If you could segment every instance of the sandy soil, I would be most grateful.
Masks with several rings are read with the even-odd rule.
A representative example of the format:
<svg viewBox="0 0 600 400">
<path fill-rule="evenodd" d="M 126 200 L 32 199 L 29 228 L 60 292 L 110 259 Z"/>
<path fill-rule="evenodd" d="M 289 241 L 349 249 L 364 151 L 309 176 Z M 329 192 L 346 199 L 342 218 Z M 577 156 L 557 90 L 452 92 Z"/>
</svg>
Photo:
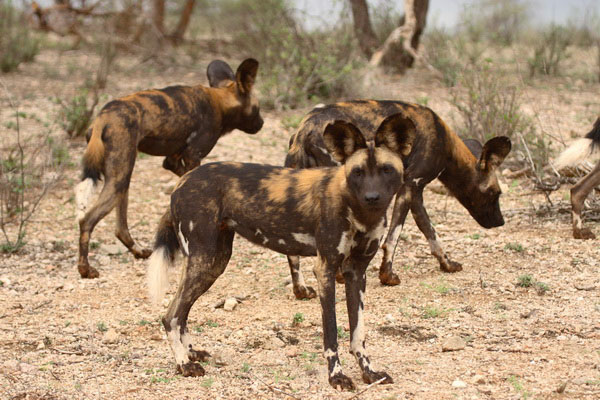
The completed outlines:
<svg viewBox="0 0 600 400">
<path fill-rule="evenodd" d="M 167 305 L 151 306 L 145 291 L 145 261 L 133 259 L 114 237 L 114 218 L 111 214 L 94 230 L 91 261 L 101 272 L 99 280 L 81 280 L 76 270 L 77 236 L 72 188 L 79 174 L 77 164 L 85 144 L 76 140 L 67 147 L 75 165 L 68 169 L 57 187 L 47 196 L 28 227 L 27 246 L 17 254 L 0 256 L 0 399 L 349 399 L 600 399 L 600 248 L 597 241 L 572 240 L 567 187 L 551 194 L 553 212 L 545 212 L 546 200 L 526 179 L 507 181 L 502 205 L 507 225 L 493 230 L 481 229 L 456 200 L 431 189 L 440 185 L 434 182 L 425 193 L 426 207 L 451 258 L 464 263 L 462 273 L 441 274 L 424 238 L 409 215 L 393 266 L 403 277 L 400 286 L 383 288 L 376 277 L 380 254 L 369 267 L 366 300 L 367 344 L 374 362 L 393 376 L 395 384 L 374 386 L 362 394 L 337 392 L 328 385 L 322 351 L 320 308 L 317 300 L 297 301 L 293 298 L 286 258 L 237 238 L 227 271 L 191 310 L 189 324 L 196 347 L 214 354 L 204 378 L 183 378 L 175 373 L 174 361 L 159 320 Z M 76 67 L 95 59 L 77 52 L 61 54 L 47 50 L 32 64 L 2 79 L 23 110 L 51 121 L 56 106 L 47 97 L 70 95 L 86 72 Z M 546 129 L 557 135 L 583 134 L 597 114 L 599 86 L 547 82 L 528 89 L 528 103 Z M 158 221 L 168 204 L 168 193 L 177 178 L 160 167 L 162 158 L 139 156 L 130 189 L 129 221 L 134 239 L 149 247 Z M 255 137 L 236 131 L 221 140 L 207 159 L 283 163 L 290 131 L 281 124 L 282 114 L 265 113 L 266 125 Z M 122 65 L 111 77 L 107 93 L 112 97 L 148 87 L 160 87 L 166 84 L 204 82 L 205 61 L 193 65 L 157 68 L 146 65 Z M 390 77 L 388 97 L 413 101 L 427 96 L 429 105 L 453 126 L 455 116 L 446 90 L 425 72 L 416 70 L 403 77 Z M 364 390 L 354 358 L 348 352 L 348 324 L 343 288 L 338 286 L 338 322 L 340 330 L 340 351 L 344 370 Z M 212 306 L 233 295 L 245 299 L 231 312 Z M 442 346 L 450 338 L 463 340 L 464 349 L 443 353 Z M 529 275 L 539 284 L 525 289 L 516 285 L 520 276 Z M 302 265 L 309 284 L 314 285 L 311 260 L 305 259 Z M 180 269 L 171 271 L 171 294 L 176 289 Z M 27 120 L 25 128 L 42 129 L 41 124 Z M 3 121 L 10 114 L 3 99 Z M 599 234 L 597 222 L 588 223 Z M 2 136 L 10 132 L 2 125 Z"/>
</svg>

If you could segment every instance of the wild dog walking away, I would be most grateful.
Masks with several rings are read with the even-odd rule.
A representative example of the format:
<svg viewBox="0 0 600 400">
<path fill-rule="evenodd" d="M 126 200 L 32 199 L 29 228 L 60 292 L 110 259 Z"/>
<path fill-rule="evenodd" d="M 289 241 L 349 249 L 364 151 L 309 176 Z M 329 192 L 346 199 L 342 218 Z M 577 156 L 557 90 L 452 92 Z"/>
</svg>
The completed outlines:
<svg viewBox="0 0 600 400">
<path fill-rule="evenodd" d="M 596 186 L 600 185 L 600 161 L 598 161 L 595 167 L 575 185 L 571 189 L 573 236 L 576 239 L 596 239 L 595 234 L 588 228 L 583 226 L 581 215 L 584 206 L 584 202 L 587 197 Z M 591 131 L 583 138 L 577 140 L 562 153 L 559 156 L 554 163 L 555 168 L 558 170 L 568 166 L 574 165 L 578 162 L 598 151 L 600 144 L 600 116 L 595 122 Z"/>
<path fill-rule="evenodd" d="M 404 179 L 405 183 L 397 194 L 389 230 L 383 247 L 384 253 L 379 275 L 381 283 L 388 285 L 396 285 L 401 281 L 392 269 L 394 251 L 409 208 L 419 228 L 429 242 L 432 253 L 439 262 L 442 271 L 453 272 L 462 270 L 461 264 L 451 260 L 444 251 L 429 218 L 423 203 L 423 191 L 425 186 L 437 177 L 469 212 L 480 225 L 486 228 L 498 227 L 505 223 L 498 203 L 501 192 L 495 172 L 512 148 L 508 137 L 493 137 L 483 146 L 475 140 L 462 141 L 431 109 L 419 105 L 395 101 L 361 100 L 337 103 L 313 109 L 303 120 L 298 131 L 290 140 L 290 147 L 284 166 L 295 168 L 305 168 L 336 165 L 336 160 L 329 155 L 324 145 L 322 134 L 324 126 L 337 119 L 352 122 L 364 132 L 374 132 L 373 128 L 390 115 L 398 113 L 404 116 L 405 123 L 400 129 L 413 131 L 415 138 L 410 155 L 404 159 L 405 172 Z M 288 257 L 292 274 L 295 295 L 298 299 L 315 297 L 314 289 L 306 286 L 299 268 L 299 257 Z"/>
<path fill-rule="evenodd" d="M 167 265 L 173 262 L 175 251 L 181 250 L 188 259 L 175 296 L 162 320 L 180 372 L 185 376 L 203 376 L 204 370 L 198 362 L 209 356 L 206 352 L 193 350 L 187 331 L 187 321 L 190 308 L 224 271 L 231 256 L 235 232 L 256 244 L 290 256 L 317 256 L 315 270 L 322 309 L 324 352 L 328 365 L 329 382 L 334 387 L 354 389 L 353 381 L 342 373 L 338 352 L 335 306 L 335 274 L 340 267 L 343 271 L 351 333 L 351 351 L 357 359 L 365 382 L 370 383 L 385 377 L 385 382 L 393 382 L 387 373 L 373 369 L 366 351 L 363 308 L 367 266 L 379 247 L 385 228 L 387 206 L 402 184 L 403 167 L 400 155 L 410 152 L 414 131 L 402 129 L 408 122 L 403 114 L 387 117 L 369 141 L 354 125 L 338 120 L 326 126 L 323 135 L 324 147 L 345 166 L 299 170 L 265 165 L 233 163 L 215 163 L 203 165 L 183 176 L 171 197 L 171 208 L 161 220 L 148 273 L 150 294 L 156 299 L 163 296 L 167 281 Z"/>
<path fill-rule="evenodd" d="M 128 191 L 136 157 L 138 151 L 157 156 L 166 156 L 162 166 L 180 176 L 199 165 L 201 161 L 212 149 L 220 137 L 234 129 L 238 129 L 251 134 L 258 132 L 263 124 L 257 100 L 252 91 L 259 63 L 253 59 L 247 59 L 240 64 L 235 74 L 225 62 L 216 60 L 209 64 L 207 71 L 210 87 L 198 86 L 176 86 L 139 92 L 107 103 L 96 118 L 88 134 L 88 144 L 83 157 L 83 171 L 82 182 L 76 186 L 76 199 L 80 232 L 78 269 L 82 278 L 95 278 L 99 276 L 97 270 L 88 264 L 88 250 L 91 233 L 97 223 L 117 206 L 117 238 L 138 258 L 148 258 L 152 250 L 139 248 L 130 235 L 127 222 Z M 105 179 L 104 186 L 97 200 L 90 206 L 90 199 L 101 176 Z"/>
</svg>

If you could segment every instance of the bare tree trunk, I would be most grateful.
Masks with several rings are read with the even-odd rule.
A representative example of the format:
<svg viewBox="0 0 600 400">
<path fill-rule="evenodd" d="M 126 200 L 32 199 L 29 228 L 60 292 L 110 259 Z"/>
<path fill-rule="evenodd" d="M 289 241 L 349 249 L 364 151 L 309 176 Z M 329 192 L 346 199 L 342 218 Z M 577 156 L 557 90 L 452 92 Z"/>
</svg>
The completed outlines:
<svg viewBox="0 0 600 400">
<path fill-rule="evenodd" d="M 369 64 L 375 67 L 379 66 L 384 58 L 391 52 L 395 45 L 402 45 L 402 49 L 403 53 L 399 55 L 399 65 L 396 66 L 401 70 L 411 67 L 416 59 L 419 59 L 417 49 L 420 41 L 420 37 L 425 27 L 428 8 L 429 0 L 404 0 L 405 8 L 404 23 L 393 31 L 385 41 L 381 47 L 375 51 L 370 59 Z"/>
<path fill-rule="evenodd" d="M 378 45 L 378 40 L 373 30 L 369 15 L 368 6 L 365 0 L 350 0 L 354 23 L 354 30 L 362 52 L 364 53 L 367 58 L 371 58 L 374 50 Z"/>
<path fill-rule="evenodd" d="M 165 0 L 153 0 L 153 23 L 156 29 L 163 35 L 165 34 L 164 24 L 165 8 Z"/>
<path fill-rule="evenodd" d="M 191 17 L 195 4 L 195 0 L 187 0 L 181 13 L 179 21 L 176 27 L 170 36 L 171 41 L 176 45 L 182 42 L 184 34 L 189 24 Z"/>
</svg>

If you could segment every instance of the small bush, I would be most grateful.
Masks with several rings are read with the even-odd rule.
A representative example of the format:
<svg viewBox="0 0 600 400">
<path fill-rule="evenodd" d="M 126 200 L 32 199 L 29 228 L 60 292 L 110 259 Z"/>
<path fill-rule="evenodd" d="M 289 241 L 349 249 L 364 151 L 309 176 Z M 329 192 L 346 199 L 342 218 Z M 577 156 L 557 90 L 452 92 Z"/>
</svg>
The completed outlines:
<svg viewBox="0 0 600 400">
<path fill-rule="evenodd" d="M 39 52 L 40 48 L 40 42 L 38 38 L 32 35 L 27 23 L 26 19 L 22 12 L 13 7 L 11 1 L 0 3 L 0 71 L 7 73 L 16 69 L 20 63 L 32 61 Z"/>
<path fill-rule="evenodd" d="M 518 277 L 517 283 L 516 285 L 520 287 L 526 288 L 530 287 L 534 284 L 534 280 L 532 276 L 527 274 L 525 274 Z"/>
<path fill-rule="evenodd" d="M 477 42 L 486 41 L 504 46 L 512 44 L 517 41 L 529 17 L 530 9 L 528 2 L 521 0 L 480 0 L 475 8 L 472 4 L 465 5 L 459 17 L 458 25 L 463 33 L 473 42 Z"/>
<path fill-rule="evenodd" d="M 9 103 L 14 112 L 14 124 L 7 125 L 7 129 L 14 130 L 13 134 L 0 136 L 0 229 L 5 239 L 0 245 L 0 252 L 14 252 L 20 249 L 25 243 L 26 227 L 31 217 L 48 191 L 56 182 L 60 178 L 61 170 L 64 165 L 64 156 L 56 156 L 62 146 L 59 142 L 52 139 L 49 134 L 22 136 L 20 128 L 20 119 L 26 117 L 25 113 L 19 112 L 9 96 Z"/>
<path fill-rule="evenodd" d="M 267 0 L 258 2 L 249 0 L 228 0 L 220 3 L 220 12 L 223 22 L 223 27 L 232 38 L 232 45 L 236 53 L 250 55 L 261 62 L 259 84 L 263 100 L 261 105 L 278 109 L 299 107 L 308 101 L 316 102 L 322 99 L 346 97 L 353 87 L 353 73 L 358 66 L 353 57 L 355 46 L 352 32 L 349 25 L 345 24 L 319 31 L 306 32 L 298 22 L 290 4 L 284 0 Z"/>
<path fill-rule="evenodd" d="M 562 26 L 552 25 L 540 34 L 541 36 L 534 48 L 534 56 L 528 60 L 529 66 L 530 77 L 533 77 L 537 73 L 556 76 L 560 74 L 560 63 L 568 57 L 567 48 L 571 43 L 571 38 L 568 30 Z"/>
</svg>

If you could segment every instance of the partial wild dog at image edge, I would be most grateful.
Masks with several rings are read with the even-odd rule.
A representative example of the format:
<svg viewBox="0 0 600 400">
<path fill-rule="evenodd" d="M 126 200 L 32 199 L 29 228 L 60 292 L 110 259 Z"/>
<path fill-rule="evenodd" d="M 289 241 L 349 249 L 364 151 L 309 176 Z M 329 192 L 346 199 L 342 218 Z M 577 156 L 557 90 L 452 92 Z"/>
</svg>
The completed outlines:
<svg viewBox="0 0 600 400">
<path fill-rule="evenodd" d="M 576 239 L 596 239 L 595 234 L 588 228 L 583 226 L 581 215 L 584 205 L 585 200 L 595 187 L 600 185 L 600 159 L 591 171 L 569 190 L 571 194 L 572 214 L 573 236 Z M 577 140 L 558 156 L 554 163 L 554 167 L 559 170 L 568 166 L 574 165 L 591 155 L 598 152 L 600 145 L 600 117 L 598 117 L 593 126 L 592 130 L 586 134 L 586 136 Z"/>
<path fill-rule="evenodd" d="M 127 222 L 128 192 L 130 181 L 138 151 L 157 156 L 166 156 L 162 166 L 180 176 L 199 165 L 201 161 L 212 149 L 220 137 L 234 129 L 239 129 L 250 134 L 256 133 L 262 128 L 263 120 L 260 115 L 258 101 L 252 92 L 259 63 L 253 59 L 246 59 L 239 66 L 236 73 L 223 61 L 215 60 L 208 65 L 207 74 L 210 86 L 172 86 L 161 89 L 146 90 L 111 101 L 105 105 L 96 118 L 87 134 L 88 145 L 83 156 L 83 168 L 82 181 L 75 189 L 79 225 L 80 229 L 78 269 L 82 278 L 95 278 L 99 276 L 98 271 L 89 265 L 88 252 L 91 233 L 98 222 L 117 206 L 117 238 L 138 258 L 148 258 L 152 250 L 138 247 L 130 235 Z M 96 201 L 90 204 L 100 179 L 104 179 L 104 185 Z"/>
<path fill-rule="evenodd" d="M 403 165 L 400 155 L 409 154 L 415 131 L 400 128 L 412 124 L 403 114 L 396 114 L 385 119 L 380 127 L 366 137 L 351 123 L 335 121 L 325 127 L 323 135 L 325 147 L 342 166 L 313 169 L 294 169 L 267 165 L 238 163 L 212 163 L 200 166 L 181 178 L 171 196 L 171 207 L 161 220 L 148 270 L 148 281 L 151 297 L 158 301 L 164 294 L 168 283 L 167 268 L 174 260 L 175 251 L 181 251 L 187 258 L 178 289 L 162 321 L 179 370 L 185 376 L 200 376 L 206 374 L 201 364 L 208 356 L 207 352 L 194 350 L 191 345 L 187 325 L 189 311 L 198 298 L 208 290 L 225 269 L 232 253 L 233 238 L 236 233 L 256 244 L 289 256 L 316 256 L 318 260 L 314 271 L 318 282 L 323 322 L 323 354 L 327 361 L 329 383 L 334 387 L 352 390 L 355 386 L 351 379 L 343 374 L 338 352 L 335 306 L 335 274 L 341 268 L 345 281 L 345 290 L 350 326 L 350 348 L 359 365 L 364 383 L 392 383 L 392 379 L 386 372 L 374 370 L 366 351 L 363 309 L 367 266 L 377 251 L 384 233 L 387 207 L 403 182 Z"/>
<path fill-rule="evenodd" d="M 364 132 L 373 132 L 380 122 L 390 115 L 398 113 L 405 116 L 406 124 L 398 128 L 412 133 L 415 137 L 411 152 L 404 160 L 404 184 L 397 193 L 389 230 L 383 248 L 383 259 L 379 273 L 381 284 L 396 285 L 401 281 L 393 271 L 392 266 L 395 249 L 409 208 L 419 228 L 428 240 L 432 254 L 436 257 L 443 272 L 454 272 L 462 270 L 461 264 L 451 260 L 444 251 L 429 218 L 423 202 L 423 189 L 429 183 L 437 177 L 468 211 L 477 222 L 486 229 L 501 226 L 505 223 L 498 203 L 501 192 L 495 172 L 512 148 L 510 138 L 503 136 L 492 138 L 483 145 L 474 139 L 462 140 L 428 107 L 397 101 L 355 100 L 315 108 L 303 119 L 297 133 L 291 137 L 285 166 L 295 168 L 306 168 L 336 165 L 336 160 L 327 151 L 322 137 L 323 127 L 335 120 L 343 120 L 353 123 Z M 298 299 L 315 297 L 315 291 L 305 285 L 299 266 L 299 257 L 288 257 L 293 281 L 294 294 Z"/>
</svg>

